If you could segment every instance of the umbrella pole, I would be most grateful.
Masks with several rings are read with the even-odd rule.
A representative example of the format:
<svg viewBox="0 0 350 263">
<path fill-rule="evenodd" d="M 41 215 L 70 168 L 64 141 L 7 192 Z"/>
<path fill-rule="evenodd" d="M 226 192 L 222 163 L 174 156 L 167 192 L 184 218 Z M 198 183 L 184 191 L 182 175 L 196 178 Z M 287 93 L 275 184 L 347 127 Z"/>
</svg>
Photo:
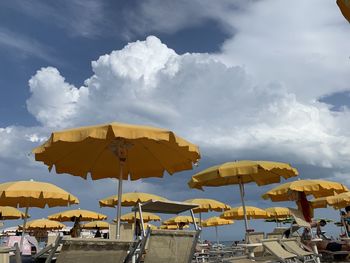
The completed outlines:
<svg viewBox="0 0 350 263">
<path fill-rule="evenodd" d="M 216 236 L 216 242 L 218 246 L 219 244 L 218 235 L 218 231 L 217 226 L 215 226 Z"/>
<path fill-rule="evenodd" d="M 116 231 L 117 239 L 118 241 L 120 238 L 120 225 L 121 209 L 122 195 L 122 191 L 123 173 L 123 168 L 124 162 L 122 161 L 120 161 L 120 173 L 118 185 L 118 198 L 117 215 L 117 227 Z"/>
<path fill-rule="evenodd" d="M 25 215 L 23 224 L 22 233 L 21 239 L 20 242 L 20 250 L 22 250 L 22 249 L 24 238 L 25 231 L 27 220 L 29 207 L 27 206 L 25 210 Z"/>
<path fill-rule="evenodd" d="M 242 182 L 241 178 L 239 178 L 240 181 L 239 182 L 240 192 L 241 200 L 243 208 L 244 216 L 245 229 L 247 233 L 248 227 L 248 223 L 246 209 L 244 199 L 244 186 Z"/>
</svg>

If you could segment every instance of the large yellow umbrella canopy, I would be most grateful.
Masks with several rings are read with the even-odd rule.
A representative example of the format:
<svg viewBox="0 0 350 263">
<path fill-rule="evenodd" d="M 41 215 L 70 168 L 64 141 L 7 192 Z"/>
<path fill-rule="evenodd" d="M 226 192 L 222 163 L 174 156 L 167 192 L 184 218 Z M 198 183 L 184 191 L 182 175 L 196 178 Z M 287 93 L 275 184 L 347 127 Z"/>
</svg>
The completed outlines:
<svg viewBox="0 0 350 263">
<path fill-rule="evenodd" d="M 147 212 L 143 212 L 142 214 L 144 223 L 145 222 L 154 221 L 160 221 L 161 219 L 158 215 L 151 213 Z M 121 216 L 121 221 L 132 223 L 135 221 L 135 213 L 133 212 L 129 213 L 128 213 Z M 140 217 L 139 213 L 136 213 L 136 219 L 140 219 Z M 116 221 L 115 219 L 114 221 Z"/>
<path fill-rule="evenodd" d="M 337 194 L 333 196 L 329 196 L 325 197 L 317 198 L 313 200 L 311 200 L 311 204 L 313 208 L 325 208 L 328 206 L 330 206 L 334 208 L 335 209 L 340 209 L 350 205 L 350 192 L 346 192 L 338 194 Z"/>
<path fill-rule="evenodd" d="M 57 173 L 67 173 L 85 178 L 89 173 L 92 179 L 113 178 L 119 179 L 118 193 L 117 226 L 117 239 L 120 235 L 119 233 L 121 210 L 122 179 L 127 179 L 136 180 L 141 178 L 156 177 L 162 177 L 165 171 L 171 174 L 181 171 L 192 169 L 192 165 L 197 162 L 200 157 L 199 150 L 197 146 L 187 141 L 168 130 L 151 127 L 132 125 L 120 123 L 110 123 L 108 124 L 85 127 L 62 131 L 52 133 L 49 139 L 42 145 L 33 150 L 36 161 L 41 161 L 51 169 L 54 165 Z"/>
<path fill-rule="evenodd" d="M 197 198 L 195 199 L 190 199 L 183 201 L 186 203 L 196 204 L 199 205 L 199 206 L 193 209 L 193 212 L 196 213 L 207 212 L 211 211 L 222 212 L 230 209 L 231 207 L 228 205 L 219 201 L 213 199 Z"/>
<path fill-rule="evenodd" d="M 121 203 L 122 206 L 134 206 L 138 203 L 141 203 L 146 202 L 152 200 L 166 201 L 168 199 L 153 194 L 138 192 L 129 192 L 131 193 L 126 193 L 122 194 L 122 198 Z M 101 207 L 113 207 L 117 205 L 118 203 L 118 197 L 117 195 L 113 195 L 103 199 L 99 200 L 99 203 Z"/>
<path fill-rule="evenodd" d="M 316 198 L 328 196 L 333 195 L 339 193 L 347 192 L 348 190 L 346 186 L 340 183 L 331 181 L 321 180 L 299 180 L 295 181 L 282 184 L 272 189 L 261 196 L 265 199 L 271 199 L 271 201 L 288 201 L 293 200 L 292 192 L 302 192 L 307 195 L 311 195 Z"/>
<path fill-rule="evenodd" d="M 31 230 L 36 230 L 40 229 L 45 230 L 57 230 L 66 227 L 65 225 L 59 222 L 46 219 L 38 219 L 36 220 L 28 221 L 26 225 L 26 229 Z M 22 229 L 22 226 L 19 226 L 20 229 Z"/>
<path fill-rule="evenodd" d="M 215 227 L 216 237 L 216 241 L 218 245 L 219 243 L 218 235 L 218 231 L 217 227 L 219 226 L 232 224 L 235 222 L 232 220 L 225 219 L 218 217 L 212 217 L 207 219 L 203 222 L 203 226 L 206 227 Z"/>
<path fill-rule="evenodd" d="M 244 194 L 244 183 L 255 182 L 258 186 L 281 182 L 280 181 L 281 177 L 286 179 L 298 175 L 298 171 L 290 165 L 286 163 L 266 161 L 254 161 L 245 160 L 241 161 L 229 162 L 220 165 L 216 165 L 194 175 L 188 183 L 191 188 L 201 189 L 205 186 L 221 186 L 233 184 L 239 184 L 240 188 L 240 192 L 243 209 L 245 211 Z M 248 230 L 248 224 L 247 217 L 244 218 L 245 224 L 245 229 Z"/>
<path fill-rule="evenodd" d="M 289 208 L 283 207 L 271 207 L 264 210 L 267 212 L 268 212 L 269 216 L 268 218 L 277 219 L 281 218 L 284 219 L 290 217 L 291 215 Z"/>
<path fill-rule="evenodd" d="M 88 210 L 80 209 L 76 209 L 72 210 L 68 210 L 50 215 L 49 217 L 48 215 L 48 219 L 57 221 L 62 222 L 72 221 L 72 218 L 80 218 L 80 221 L 88 221 L 99 220 L 103 220 L 107 219 L 107 216 L 103 214 Z"/>
<path fill-rule="evenodd" d="M 181 216 L 176 216 L 169 219 L 163 222 L 163 224 L 168 225 L 176 225 L 182 223 L 186 224 L 193 223 L 193 218 L 190 216 L 183 216 L 179 215 Z M 195 218 L 196 223 L 199 222 L 199 219 L 197 218 Z"/>
<path fill-rule="evenodd" d="M 94 221 L 83 224 L 82 227 L 84 229 L 109 229 L 109 223 L 105 221 L 96 220 L 98 221 Z"/>
<path fill-rule="evenodd" d="M 246 215 L 248 219 L 265 219 L 269 217 L 269 213 L 266 211 L 262 209 L 252 206 L 246 206 Z M 236 207 L 226 211 L 220 215 L 221 218 L 228 219 L 233 219 L 240 220 L 244 219 L 244 211 L 242 206 L 238 207 Z"/>
<path fill-rule="evenodd" d="M 350 1 L 348 0 L 337 0 L 337 4 L 341 11 L 341 12 L 345 18 L 346 18 L 349 23 L 350 21 Z"/>
<path fill-rule="evenodd" d="M 16 181 L 4 183 L 0 184 L 0 204 L 6 206 L 19 207 L 21 208 L 26 207 L 35 207 L 42 208 L 47 207 L 68 206 L 74 204 L 78 204 L 79 202 L 78 198 L 66 191 L 59 187 L 55 185 L 50 183 L 33 181 Z"/>
<path fill-rule="evenodd" d="M 17 209 L 13 207 L 7 206 L 0 206 L 0 220 L 20 219 L 24 219 L 26 214 Z M 30 217 L 28 214 L 27 217 Z"/>
</svg>

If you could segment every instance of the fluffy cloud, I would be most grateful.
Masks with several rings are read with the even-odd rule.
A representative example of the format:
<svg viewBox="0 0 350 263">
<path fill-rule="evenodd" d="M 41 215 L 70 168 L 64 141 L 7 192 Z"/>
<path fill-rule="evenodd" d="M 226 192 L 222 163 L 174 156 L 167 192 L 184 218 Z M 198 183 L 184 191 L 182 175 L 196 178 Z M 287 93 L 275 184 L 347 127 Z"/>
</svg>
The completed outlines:
<svg viewBox="0 0 350 263">
<path fill-rule="evenodd" d="M 176 130 L 180 134 L 204 147 L 208 153 L 215 154 L 221 151 L 233 154 L 236 159 L 251 154 L 256 157 L 267 156 L 281 160 L 298 162 L 329 167 L 336 165 L 347 166 L 350 155 L 346 120 L 350 118 L 348 111 L 336 112 L 330 111 L 327 105 L 317 102 L 298 101 L 298 97 L 281 84 L 275 82 L 264 84 L 256 83 L 251 75 L 247 74 L 245 68 L 238 66 L 229 66 L 208 54 L 189 54 L 179 55 L 162 43 L 158 38 L 151 36 L 145 40 L 128 44 L 125 48 L 100 57 L 97 61 L 92 62 L 93 75 L 85 81 L 85 86 L 77 88 L 66 82 L 56 69 L 50 68 L 42 69 L 29 80 L 32 95 L 27 102 L 29 111 L 45 126 L 56 127 L 64 127 L 118 120 L 119 121 L 151 124 Z"/>
<path fill-rule="evenodd" d="M 85 81 L 85 85 L 79 88 L 66 82 L 57 69 L 45 68 L 38 71 L 29 82 L 32 94 L 27 102 L 28 108 L 41 124 L 41 127 L 9 127 L 1 130 L 0 135 L 2 139 L 0 145 L 2 156 L 1 170 L 13 173 L 13 178 L 33 178 L 52 181 L 84 198 L 86 203 L 97 201 L 85 196 L 87 192 L 95 192 L 101 199 L 106 192 L 113 193 L 115 188 L 109 182 L 89 183 L 70 176 L 47 176 L 46 167 L 33 161 L 29 153 L 31 149 L 43 141 L 50 130 L 95 123 L 119 121 L 149 124 L 169 128 L 201 146 L 204 155 L 204 159 L 197 171 L 211 164 L 228 160 L 247 158 L 271 159 L 292 162 L 298 164 L 309 164 L 308 169 L 302 168 L 311 177 L 332 177 L 332 173 L 338 169 L 328 169 L 335 166 L 348 167 L 349 152 L 348 111 L 333 112 L 323 103 L 307 103 L 298 101 L 296 96 L 278 83 L 257 85 L 241 66 L 228 66 L 207 54 L 192 54 L 178 55 L 154 37 L 149 37 L 144 41 L 132 42 L 123 49 L 101 57 L 92 64 L 94 74 Z M 149 180 L 126 186 L 129 190 L 146 189 L 151 192 L 175 198 L 179 192 L 184 196 L 193 197 L 199 195 L 194 191 L 187 193 L 186 183 L 191 173 L 167 177 L 167 184 L 162 184 L 162 180 Z M 225 195 L 221 195 L 221 200 L 236 205 L 239 197 L 227 190 Z M 251 200 L 256 200 L 267 187 L 252 191 L 254 186 L 248 186 Z M 214 198 L 220 189 L 209 189 L 205 195 Z M 14 171 L 11 166 L 17 167 Z"/>
</svg>

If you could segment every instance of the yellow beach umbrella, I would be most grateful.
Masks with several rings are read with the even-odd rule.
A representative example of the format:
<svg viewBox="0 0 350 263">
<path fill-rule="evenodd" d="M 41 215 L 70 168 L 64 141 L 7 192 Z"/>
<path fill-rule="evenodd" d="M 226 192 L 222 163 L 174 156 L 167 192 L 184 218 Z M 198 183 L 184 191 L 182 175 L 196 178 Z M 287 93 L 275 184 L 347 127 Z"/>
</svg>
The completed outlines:
<svg viewBox="0 0 350 263">
<path fill-rule="evenodd" d="M 82 227 L 84 229 L 109 229 L 109 223 L 105 221 L 101 221 L 97 220 L 98 221 L 94 221 L 83 224 Z"/>
<path fill-rule="evenodd" d="M 283 219 L 290 217 L 291 215 L 289 208 L 283 207 L 271 207 L 264 210 L 267 212 L 268 212 L 269 216 L 268 218 L 274 218 L 272 219 L 281 218 L 285 218 Z"/>
<path fill-rule="evenodd" d="M 190 199 L 183 201 L 186 203 L 196 204 L 199 205 L 199 206 L 193 209 L 194 214 L 195 213 L 199 213 L 199 223 L 201 226 L 202 222 L 202 218 L 201 213 L 204 212 L 214 211 L 217 212 L 222 212 L 230 209 L 231 207 L 228 205 L 219 201 L 212 199 L 198 198 L 194 198 L 196 199 Z"/>
<path fill-rule="evenodd" d="M 346 18 L 349 23 L 350 21 L 350 1 L 348 0 L 338 0 L 336 1 L 339 8 L 340 8 L 341 12 L 345 18 Z"/>
<path fill-rule="evenodd" d="M 161 219 L 158 215 L 151 213 L 147 212 L 143 212 L 142 214 L 144 223 L 145 222 L 154 221 L 160 221 Z M 121 216 L 120 220 L 126 222 L 133 223 L 135 220 L 135 213 L 133 212 L 129 213 L 128 213 Z M 136 219 L 140 219 L 140 217 L 139 213 L 136 213 Z M 115 219 L 112 221 L 116 221 Z"/>
<path fill-rule="evenodd" d="M 321 180 L 299 180 L 288 183 L 282 184 L 274 188 L 262 195 L 263 199 L 270 199 L 274 202 L 283 201 L 296 201 L 299 210 L 302 211 L 306 221 L 311 222 L 313 215 L 313 209 L 310 202 L 306 199 L 309 194 L 316 198 L 328 196 L 348 191 L 346 186 L 340 183 L 331 181 Z"/>
<path fill-rule="evenodd" d="M 178 224 L 175 224 L 171 225 L 162 225 L 158 228 L 160 229 L 175 230 L 179 229 L 179 228 Z M 188 229 L 189 227 L 188 225 L 184 225 L 183 228 L 184 229 Z"/>
<path fill-rule="evenodd" d="M 330 206 L 334 208 L 335 209 L 340 209 L 350 205 L 350 192 L 346 192 L 338 194 L 337 194 L 333 196 L 329 196 L 325 197 L 317 198 L 313 200 L 311 200 L 311 205 L 315 208 L 325 208 L 328 206 Z"/>
<path fill-rule="evenodd" d="M 88 210 L 80 209 L 76 209 L 72 210 L 68 210 L 53 214 L 49 216 L 48 215 L 48 219 L 57 221 L 62 222 L 72 221 L 72 218 L 79 218 L 79 221 L 88 221 L 99 220 L 103 220 L 107 219 L 107 216 L 103 214 Z"/>
<path fill-rule="evenodd" d="M 214 166 L 194 175 L 188 183 L 191 188 L 201 189 L 205 186 L 210 186 L 214 187 L 235 184 L 239 184 L 240 188 L 240 192 L 243 209 L 245 211 L 244 194 L 244 183 L 254 182 L 258 185 L 265 185 L 280 182 L 281 177 L 287 179 L 299 175 L 296 169 L 285 163 L 265 161 L 253 161 L 245 160 L 241 161 L 230 162 Z M 248 230 L 248 224 L 247 217 L 245 217 L 245 229 Z"/>
<path fill-rule="evenodd" d="M 266 211 L 262 209 L 252 206 L 246 206 L 246 215 L 248 219 L 265 219 L 269 218 L 269 213 Z M 244 219 L 244 211 L 242 206 L 238 207 L 236 207 L 226 211 L 220 215 L 221 218 L 228 219 L 233 219 L 240 220 Z"/>
<path fill-rule="evenodd" d="M 179 137 L 172 132 L 168 130 L 144 126 L 133 125 L 118 123 L 111 123 L 103 125 L 84 127 L 52 133 L 49 139 L 41 146 L 33 150 L 36 161 L 41 161 L 48 166 L 50 171 L 54 165 L 57 173 L 67 173 L 85 178 L 90 174 L 92 179 L 113 178 L 119 179 L 118 194 L 117 225 L 117 239 L 119 235 L 121 210 L 122 180 L 134 180 L 151 177 L 163 177 L 164 172 L 171 174 L 181 171 L 192 169 L 192 165 L 197 162 L 200 157 L 199 150 L 197 146 Z"/>
<path fill-rule="evenodd" d="M 272 219 L 272 221 L 276 222 L 276 223 L 278 227 L 278 223 L 280 223 L 286 221 L 286 219 L 291 217 L 291 214 L 289 208 L 283 207 L 272 207 L 265 209 L 269 214 L 269 215 L 268 219 Z M 280 219 L 282 220 L 279 220 Z"/>
<path fill-rule="evenodd" d="M 46 219 L 42 218 L 44 219 L 40 219 L 29 221 L 27 222 L 26 229 L 31 230 L 39 230 L 37 229 L 46 230 L 58 230 L 66 227 L 65 225 L 59 222 Z M 22 229 L 22 226 L 19 226 L 20 229 Z"/>
<path fill-rule="evenodd" d="M 216 237 L 216 243 L 219 244 L 218 234 L 218 230 L 217 227 L 219 226 L 232 224 L 235 222 L 232 220 L 225 219 L 218 217 L 212 217 L 207 219 L 203 222 L 203 226 L 206 227 L 215 227 Z"/>
<path fill-rule="evenodd" d="M 172 225 L 182 223 L 186 224 L 193 223 L 193 220 L 191 216 L 175 216 L 163 222 L 163 224 L 168 225 Z M 195 218 L 196 223 L 200 222 L 198 218 Z"/>
<path fill-rule="evenodd" d="M 47 207 L 68 206 L 74 204 L 78 204 L 79 202 L 78 198 L 68 192 L 57 186 L 50 183 L 42 182 L 38 182 L 31 180 L 29 181 L 16 181 L 4 183 L 0 184 L 0 204 L 5 206 L 18 207 L 25 207 L 25 215 L 23 224 L 24 228 L 22 232 L 22 237 L 20 243 L 20 248 L 22 248 L 23 242 L 23 238 L 25 233 L 27 217 L 29 209 L 29 207 L 34 207 L 43 208 Z"/>
<path fill-rule="evenodd" d="M 147 223 L 145 224 L 144 225 L 144 229 L 147 229 L 148 227 L 153 230 L 158 229 L 158 227 L 152 224 Z"/>
<path fill-rule="evenodd" d="M 19 219 L 23 219 L 25 218 L 25 214 L 19 210 L 13 207 L 7 206 L 0 206 L 0 220 L 4 220 Z M 28 218 L 31 216 L 27 215 Z"/>
<path fill-rule="evenodd" d="M 333 195 L 336 193 L 341 193 L 349 191 L 346 186 L 340 183 L 331 181 L 321 180 L 299 180 L 295 181 L 282 184 L 270 190 L 261 196 L 265 199 L 270 199 L 274 202 L 279 201 L 287 201 L 294 200 L 293 192 L 302 192 L 307 195 L 311 195 L 315 197 L 315 198 L 328 196 Z"/>
<path fill-rule="evenodd" d="M 230 209 L 231 207 L 228 205 L 219 201 L 213 199 L 197 198 L 195 199 L 190 199 L 183 201 L 186 203 L 196 204 L 199 205 L 199 206 L 193 209 L 193 212 L 196 213 L 207 212 L 211 211 L 222 212 Z"/>
<path fill-rule="evenodd" d="M 151 200 L 166 201 L 167 201 L 167 199 L 153 194 L 138 192 L 129 192 L 131 193 L 126 193 L 122 194 L 122 198 L 121 205 L 124 206 L 134 206 L 138 203 L 141 203 L 146 202 Z M 118 197 L 117 195 L 113 195 L 103 199 L 99 200 L 99 203 L 101 207 L 115 207 L 118 203 Z"/>
</svg>

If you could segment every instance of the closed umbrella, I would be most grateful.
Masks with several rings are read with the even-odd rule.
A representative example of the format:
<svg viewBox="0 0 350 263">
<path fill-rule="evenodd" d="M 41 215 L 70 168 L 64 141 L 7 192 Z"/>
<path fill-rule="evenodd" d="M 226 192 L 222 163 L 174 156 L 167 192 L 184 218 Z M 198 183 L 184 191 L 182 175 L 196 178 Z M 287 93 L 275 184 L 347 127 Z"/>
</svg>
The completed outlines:
<svg viewBox="0 0 350 263">
<path fill-rule="evenodd" d="M 56 132 L 52 133 L 48 141 L 42 145 L 33 150 L 35 154 L 35 159 L 42 162 L 48 166 L 51 171 L 54 165 L 57 173 L 67 173 L 85 178 L 90 174 L 92 179 L 113 178 L 119 179 L 118 194 L 117 223 L 117 238 L 120 238 L 120 226 L 122 186 L 122 180 L 137 180 L 142 178 L 155 177 L 163 177 L 164 172 L 171 174 L 181 171 L 192 169 L 192 165 L 197 162 L 200 157 L 199 151 L 197 146 L 185 140 L 168 130 L 151 127 L 133 125 L 118 123 L 110 123 L 103 125 L 84 127 Z"/>
</svg>

